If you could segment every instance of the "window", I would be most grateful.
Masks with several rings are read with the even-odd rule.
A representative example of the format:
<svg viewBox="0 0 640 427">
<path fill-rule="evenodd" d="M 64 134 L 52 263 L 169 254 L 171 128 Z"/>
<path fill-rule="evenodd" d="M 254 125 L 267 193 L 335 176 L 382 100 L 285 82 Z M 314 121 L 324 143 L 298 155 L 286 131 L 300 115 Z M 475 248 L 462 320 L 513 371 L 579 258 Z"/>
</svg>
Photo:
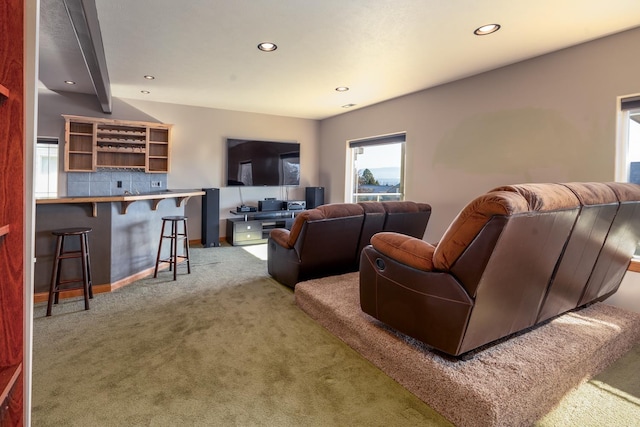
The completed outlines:
<svg viewBox="0 0 640 427">
<path fill-rule="evenodd" d="M 621 100 L 621 106 L 617 149 L 616 156 L 617 161 L 616 166 L 616 180 L 623 182 L 629 182 L 640 184 L 640 96 L 625 98 Z M 636 250 L 634 256 L 636 260 L 640 260 L 640 245 Z"/>
<path fill-rule="evenodd" d="M 348 202 L 404 200 L 404 147 L 406 137 L 404 133 L 374 138 L 363 139 L 349 142 L 350 171 L 348 171 L 349 180 Z"/>
<path fill-rule="evenodd" d="M 57 197 L 58 193 L 58 175 L 59 171 L 58 146 L 58 139 L 54 138 L 38 137 L 35 152 L 34 178 L 35 188 L 34 194 L 36 198 L 53 197 Z"/>
<path fill-rule="evenodd" d="M 616 179 L 619 181 L 636 183 L 640 184 L 640 96 L 625 98 L 621 100 L 620 129 L 618 141 Z"/>
</svg>

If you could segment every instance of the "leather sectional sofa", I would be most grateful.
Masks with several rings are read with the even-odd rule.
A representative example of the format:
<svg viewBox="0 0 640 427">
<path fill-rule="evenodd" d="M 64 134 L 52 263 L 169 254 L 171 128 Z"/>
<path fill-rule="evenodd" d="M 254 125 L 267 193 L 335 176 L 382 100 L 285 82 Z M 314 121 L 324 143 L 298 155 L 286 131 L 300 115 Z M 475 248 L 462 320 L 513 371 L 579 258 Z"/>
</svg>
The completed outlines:
<svg viewBox="0 0 640 427">
<path fill-rule="evenodd" d="M 458 214 L 436 246 L 422 240 L 393 233 L 378 233 L 362 251 L 360 267 L 360 302 L 363 311 L 395 329 L 447 354 L 458 356 L 531 327 L 573 309 L 605 299 L 617 290 L 640 240 L 640 186 L 626 183 L 569 183 L 565 184 L 528 184 L 499 187 L 473 200 Z"/>
<path fill-rule="evenodd" d="M 268 243 L 268 273 L 281 283 L 292 288 L 300 281 L 358 270 L 361 249 L 369 244 L 371 237 L 378 232 L 391 231 L 419 238 L 423 237 L 431 212 L 431 205 L 407 201 L 392 201 L 386 202 L 337 203 L 324 205 L 299 213 L 290 229 L 275 229 L 271 231 Z"/>
</svg>

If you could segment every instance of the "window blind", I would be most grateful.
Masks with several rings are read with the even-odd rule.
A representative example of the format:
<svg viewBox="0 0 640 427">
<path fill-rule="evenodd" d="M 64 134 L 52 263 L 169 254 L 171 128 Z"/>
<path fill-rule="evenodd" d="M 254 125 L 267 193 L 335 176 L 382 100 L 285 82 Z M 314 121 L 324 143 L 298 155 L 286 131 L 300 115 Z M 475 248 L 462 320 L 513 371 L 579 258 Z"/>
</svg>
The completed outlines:
<svg viewBox="0 0 640 427">
<path fill-rule="evenodd" d="M 395 134 L 363 139 L 349 142 L 349 147 L 351 148 L 385 144 L 406 142 L 406 133 L 398 133 L 400 134 Z"/>
</svg>

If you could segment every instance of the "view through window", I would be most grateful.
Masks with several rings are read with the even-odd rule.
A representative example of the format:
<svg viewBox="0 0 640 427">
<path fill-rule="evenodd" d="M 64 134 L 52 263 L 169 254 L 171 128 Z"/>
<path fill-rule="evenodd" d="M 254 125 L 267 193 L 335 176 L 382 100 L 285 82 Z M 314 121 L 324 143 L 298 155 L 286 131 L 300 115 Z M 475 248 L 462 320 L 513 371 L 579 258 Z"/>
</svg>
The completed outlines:
<svg viewBox="0 0 640 427">
<path fill-rule="evenodd" d="M 57 197 L 58 193 L 58 150 L 58 138 L 38 138 L 35 153 L 34 177 L 35 187 L 34 194 L 36 198 Z"/>
<path fill-rule="evenodd" d="M 351 179 L 351 202 L 372 201 L 391 201 L 404 199 L 404 184 L 403 180 L 404 170 L 404 154 L 405 134 L 398 134 L 383 137 L 352 141 L 349 144 L 351 163 L 350 175 Z"/>
<path fill-rule="evenodd" d="M 636 96 L 621 100 L 621 117 L 617 155 L 617 162 L 616 179 L 620 181 L 640 184 L 640 96 Z M 640 258 L 640 247 L 638 247 L 634 255 L 636 259 Z"/>
<path fill-rule="evenodd" d="M 618 133 L 618 141 L 616 153 L 616 180 L 624 182 L 631 182 L 640 184 L 640 95 L 627 98 L 622 98 L 620 105 L 621 109 Z"/>
</svg>

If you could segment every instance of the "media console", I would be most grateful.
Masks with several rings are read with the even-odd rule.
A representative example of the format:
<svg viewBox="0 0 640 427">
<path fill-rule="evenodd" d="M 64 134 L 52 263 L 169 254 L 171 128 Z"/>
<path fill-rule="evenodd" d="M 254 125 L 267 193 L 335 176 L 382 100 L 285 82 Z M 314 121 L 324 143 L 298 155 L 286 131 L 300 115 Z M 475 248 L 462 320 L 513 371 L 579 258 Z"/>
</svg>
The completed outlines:
<svg viewBox="0 0 640 427">
<path fill-rule="evenodd" d="M 271 230 L 277 228 L 285 228 L 290 229 L 296 215 L 304 210 L 285 210 L 287 211 L 249 212 L 243 212 L 229 211 L 236 217 L 226 219 L 226 239 L 228 243 L 234 246 L 252 245 L 266 243 Z"/>
</svg>

